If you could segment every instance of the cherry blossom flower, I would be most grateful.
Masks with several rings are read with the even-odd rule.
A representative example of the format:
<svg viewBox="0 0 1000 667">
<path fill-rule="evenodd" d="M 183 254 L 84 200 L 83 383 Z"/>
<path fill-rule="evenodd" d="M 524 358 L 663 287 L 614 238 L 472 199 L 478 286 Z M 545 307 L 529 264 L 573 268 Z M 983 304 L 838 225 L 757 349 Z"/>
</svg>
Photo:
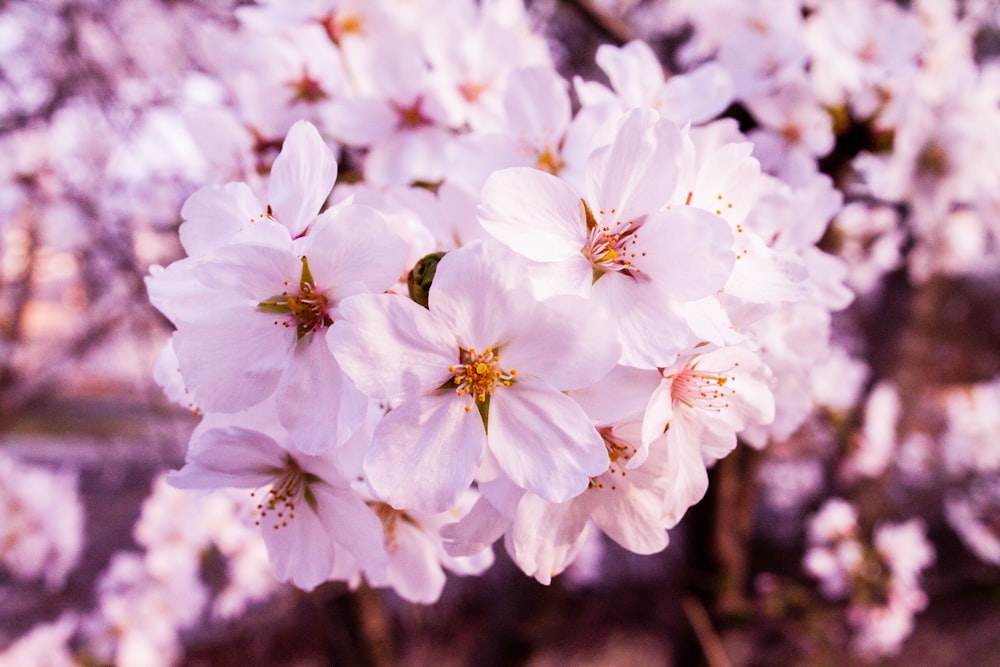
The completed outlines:
<svg viewBox="0 0 1000 667">
<path fill-rule="evenodd" d="M 191 270 L 202 285 L 202 304 L 192 304 L 173 340 L 186 385 L 198 398 L 203 410 L 231 412 L 249 407 L 276 393 L 282 424 L 291 431 L 295 446 L 310 454 L 341 443 L 358 428 L 367 403 L 343 374 L 324 343 L 313 339 L 339 317 L 338 304 L 342 298 L 360 291 L 386 289 L 397 281 L 405 254 L 404 245 L 389 233 L 379 215 L 366 207 L 347 205 L 331 210 L 313 225 L 312 233 L 295 242 L 288 238 L 283 245 L 242 243 L 220 247 L 200 258 Z"/>
<path fill-rule="evenodd" d="M 575 79 L 575 86 L 582 103 L 586 106 L 611 103 L 620 108 L 622 115 L 634 107 L 648 107 L 681 126 L 687 123 L 703 123 L 721 113 L 732 101 L 732 82 L 728 73 L 716 63 L 707 63 L 688 73 L 665 77 L 663 68 L 650 46 L 642 41 L 635 40 L 621 47 L 604 44 L 598 47 L 595 60 L 608 77 L 613 90 L 609 90 L 601 84 Z"/>
<path fill-rule="evenodd" d="M 774 418 L 774 400 L 767 382 L 768 371 L 756 354 L 742 346 L 731 346 L 679 358 L 675 364 L 663 370 L 661 383 L 650 397 L 643 422 L 643 442 L 648 443 L 665 432 L 670 447 L 698 447 L 707 463 L 723 457 L 736 446 L 737 434 L 749 425 L 766 424 Z"/>
<path fill-rule="evenodd" d="M 621 363 L 646 368 L 668 365 L 689 340 L 689 326 L 674 304 L 693 301 L 715 294 L 724 284 L 733 268 L 732 233 L 725 221 L 695 206 L 662 210 L 677 183 L 683 140 L 677 127 L 648 110 L 634 110 L 626 119 L 612 144 L 594 151 L 587 165 L 587 193 L 583 198 L 559 178 L 534 169 L 512 168 L 493 173 L 483 187 L 479 220 L 491 235 L 529 259 L 547 264 L 545 292 L 575 293 L 590 298 L 596 310 L 614 322 L 622 349 Z"/>
<path fill-rule="evenodd" d="M 291 452 L 265 433 L 238 427 L 203 428 L 192 437 L 185 466 L 167 479 L 174 487 L 198 489 L 235 488 L 250 489 L 258 512 L 256 522 L 260 526 L 276 576 L 301 588 L 310 589 L 327 580 L 334 570 L 335 544 L 346 550 L 376 577 L 383 575 L 386 563 L 382 548 L 383 532 L 381 523 L 343 477 L 334 460 L 327 456 L 308 456 Z"/>
<path fill-rule="evenodd" d="M 473 480 L 487 448 L 515 483 L 553 501 L 562 502 L 586 490 L 590 476 L 604 471 L 608 458 L 600 437 L 579 405 L 560 391 L 589 385 L 611 369 L 619 352 L 600 319 L 578 317 L 587 311 L 580 300 L 570 297 L 538 302 L 526 297 L 523 269 L 516 256 L 494 243 L 473 243 L 447 254 L 438 265 L 427 309 L 397 295 L 358 295 L 340 303 L 345 319 L 329 328 L 328 342 L 342 368 L 367 395 L 386 399 L 395 406 L 378 425 L 364 468 L 375 491 L 393 507 L 443 511 L 454 505 Z"/>
<path fill-rule="evenodd" d="M 0 454 L 0 564 L 9 574 L 18 579 L 42 579 L 47 587 L 54 590 L 60 588 L 79 562 L 84 546 L 84 508 L 77 492 L 77 478 L 73 473 L 51 471 Z"/>
<path fill-rule="evenodd" d="M 258 240 L 252 233 L 257 221 L 271 218 L 284 226 L 293 238 L 305 233 L 324 205 L 337 177 L 338 166 L 333 154 L 312 124 L 301 120 L 292 126 L 270 171 L 266 203 L 260 202 L 246 183 L 233 183 L 206 187 L 196 191 L 186 202 L 180 213 L 185 222 L 180 227 L 181 240 L 189 256 L 197 256 L 217 246 L 243 239 Z M 264 229 L 265 239 L 274 238 Z"/>
</svg>

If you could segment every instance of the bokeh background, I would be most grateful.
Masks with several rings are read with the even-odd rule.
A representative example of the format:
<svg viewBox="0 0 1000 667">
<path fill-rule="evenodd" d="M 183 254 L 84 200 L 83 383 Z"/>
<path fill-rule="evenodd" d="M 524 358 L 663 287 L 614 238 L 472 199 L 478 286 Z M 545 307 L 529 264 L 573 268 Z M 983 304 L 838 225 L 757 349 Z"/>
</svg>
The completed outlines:
<svg viewBox="0 0 1000 667">
<path fill-rule="evenodd" d="M 255 52 L 255 29 L 236 18 L 237 3 L 224 0 L 0 0 L 0 652 L 21 641 L 21 653 L 0 653 L 0 664 L 61 664 L 48 647 L 63 647 L 77 664 L 288 665 L 788 665 L 793 664 L 996 665 L 1000 657 L 1000 155 L 997 9 L 989 2 L 770 2 L 799 17 L 798 31 L 828 3 L 844 15 L 827 22 L 858 33 L 858 16 L 884 4 L 918 19 L 933 36 L 913 59 L 925 72 L 951 48 L 975 75 L 963 94 L 932 102 L 915 94 L 910 108 L 925 109 L 921 132 L 862 108 L 861 97 L 880 90 L 875 75 L 843 107 L 816 102 L 832 142 L 810 150 L 790 116 L 773 123 L 761 96 L 738 100 L 724 113 L 745 131 L 783 135 L 786 145 L 763 136 L 773 172 L 797 168 L 772 156 L 803 150 L 812 167 L 832 178 L 847 204 L 832 220 L 820 246 L 845 260 L 856 299 L 830 323 L 843 357 L 832 360 L 830 400 L 806 417 L 791 436 L 760 451 L 742 446 L 712 470 L 709 494 L 670 532 L 671 545 L 660 555 L 640 557 L 600 541 L 548 588 L 526 577 L 498 550 L 498 563 L 481 578 L 450 578 L 439 603 L 427 607 L 406 602 L 391 592 L 331 583 L 306 594 L 270 580 L 260 544 L 238 526 L 236 501 L 223 496 L 211 502 L 165 487 L 162 473 L 180 466 L 197 416 L 167 400 L 153 379 L 153 365 L 172 327 L 149 303 L 143 280 L 152 265 L 165 265 L 183 255 L 177 236 L 182 202 L 201 185 L 240 179 L 269 165 L 292 118 L 310 113 L 304 105 L 279 116 L 253 106 L 274 73 L 259 64 L 274 52 Z M 920 578 L 928 602 L 894 654 L 858 656 L 847 615 L 855 597 L 829 596 L 802 560 L 811 547 L 809 520 L 831 497 L 850 500 L 867 541 L 878 525 L 918 518 L 935 556 Z M 621 0 L 528 1 L 530 25 L 545 37 L 561 74 L 607 81 L 593 59 L 598 46 L 645 38 L 670 73 L 713 54 L 736 63 L 725 41 L 753 24 L 749 9 L 717 36 L 711 20 L 732 15 L 736 3 Z M 829 55 L 806 40 L 805 55 L 774 57 L 775 81 L 786 66 L 817 76 L 825 68 L 849 67 L 846 51 Z M 870 162 L 911 154 L 906 178 L 883 168 L 879 187 Z M 869 603 L 884 595 L 877 573 L 867 575 Z M 792 109 L 790 88 L 775 84 L 770 96 Z M 37 663 L 24 648 L 26 638 L 41 647 Z M 222 137 L 234 117 L 244 134 Z"/>
</svg>

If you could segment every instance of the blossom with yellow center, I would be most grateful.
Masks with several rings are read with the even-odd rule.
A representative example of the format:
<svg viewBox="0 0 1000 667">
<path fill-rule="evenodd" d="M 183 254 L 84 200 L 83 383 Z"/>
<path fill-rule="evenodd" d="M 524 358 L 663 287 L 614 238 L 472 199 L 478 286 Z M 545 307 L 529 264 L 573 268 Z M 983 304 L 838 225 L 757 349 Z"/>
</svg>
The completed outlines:
<svg viewBox="0 0 1000 667">
<path fill-rule="evenodd" d="M 362 392 L 395 405 L 378 424 L 364 466 L 366 478 L 382 499 L 394 506 L 436 512 L 448 510 L 471 485 L 487 451 L 514 483 L 554 502 L 564 502 L 586 490 L 590 477 L 607 470 L 608 456 L 602 440 L 579 404 L 564 393 L 600 379 L 615 364 L 619 348 L 600 319 L 577 317 L 587 306 L 581 298 L 568 296 L 540 303 L 531 298 L 520 259 L 497 243 L 477 242 L 447 253 L 438 264 L 426 308 L 398 295 L 359 295 L 341 301 L 341 320 L 328 330 L 327 339 L 340 366 Z"/>
<path fill-rule="evenodd" d="M 493 393 L 495 386 L 510 387 L 517 373 L 517 369 L 512 369 L 508 372 L 503 370 L 500 365 L 500 356 L 494 352 L 492 348 L 486 348 L 484 352 L 478 354 L 474 348 L 460 351 L 461 364 L 456 366 L 449 366 L 448 371 L 454 374 L 453 381 L 456 386 L 456 394 L 460 396 L 470 396 L 476 403 L 485 404 Z M 471 406 L 467 405 L 464 410 L 471 411 Z"/>
</svg>

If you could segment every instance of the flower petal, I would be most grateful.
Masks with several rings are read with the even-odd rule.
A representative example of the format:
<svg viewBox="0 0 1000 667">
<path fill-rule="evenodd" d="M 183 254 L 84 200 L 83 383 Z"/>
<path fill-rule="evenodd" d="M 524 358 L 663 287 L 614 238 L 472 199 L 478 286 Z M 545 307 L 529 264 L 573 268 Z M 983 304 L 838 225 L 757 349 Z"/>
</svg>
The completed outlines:
<svg viewBox="0 0 1000 667">
<path fill-rule="evenodd" d="M 301 589 L 310 590 L 329 579 L 333 571 L 335 550 L 334 542 L 319 515 L 311 509 L 303 507 L 296 510 L 294 519 L 288 520 L 285 526 L 272 523 L 266 517 L 260 528 L 267 547 L 270 562 L 275 575 L 279 580 L 289 582 Z"/>
<path fill-rule="evenodd" d="M 511 129 L 533 147 L 539 148 L 550 142 L 553 149 L 557 146 L 570 122 L 572 114 L 570 98 L 567 89 L 566 81 L 550 65 L 515 69 L 509 77 L 504 97 L 504 107 Z"/>
<path fill-rule="evenodd" d="M 602 276 L 594 285 L 592 299 L 604 309 L 606 320 L 617 325 L 617 336 L 623 350 L 618 363 L 639 368 L 650 369 L 668 366 L 679 352 L 689 344 L 689 328 L 683 319 L 671 306 L 669 297 L 650 283 L 641 283 L 634 278 L 620 273 L 609 273 Z"/>
<path fill-rule="evenodd" d="M 376 428 L 372 444 L 364 466 L 369 481 L 379 496 L 396 508 L 414 508 L 432 512 L 444 511 L 456 505 L 461 495 L 471 484 L 484 453 L 486 437 L 480 415 L 476 410 L 466 411 L 467 401 L 455 396 L 453 392 L 441 392 L 405 402 L 388 413 Z"/>
<path fill-rule="evenodd" d="M 402 401 L 438 388 L 452 377 L 447 368 L 458 361 L 458 344 L 450 330 L 428 311 L 407 298 L 397 295 L 378 295 L 360 294 L 340 302 L 341 318 L 330 327 L 327 334 L 327 342 L 339 365 L 361 391 L 371 397 Z"/>
<path fill-rule="evenodd" d="M 496 171 L 488 177 L 482 188 L 478 218 L 483 227 L 495 238 L 517 252 L 535 261 L 561 261 L 578 254 L 586 242 L 586 215 L 581 197 L 567 183 L 552 175 L 532 168 L 517 167 Z"/>
<path fill-rule="evenodd" d="M 297 289 L 302 269 L 301 260 L 293 253 L 290 244 L 286 247 L 251 243 L 231 244 L 214 249 L 193 264 L 192 271 L 206 287 L 242 296 L 250 302 L 252 308 L 265 299 L 279 295 L 293 287 Z"/>
<path fill-rule="evenodd" d="M 611 145 L 596 150 L 592 153 L 587 166 L 587 201 L 592 207 L 599 206 L 603 211 L 593 210 L 599 224 L 605 214 L 610 218 L 612 227 L 617 220 L 631 221 L 662 208 L 673 190 L 677 179 L 678 163 L 682 143 L 679 129 L 671 122 L 661 118 L 652 109 L 634 109 L 627 117 Z"/>
<path fill-rule="evenodd" d="M 168 476 L 169 483 L 176 488 L 203 489 L 234 488 L 256 488 L 268 483 L 274 478 L 274 471 L 284 466 L 285 451 L 271 438 L 265 434 L 242 428 L 231 427 L 209 429 L 195 432 L 191 439 L 185 465 L 178 471 L 171 472 Z"/>
<path fill-rule="evenodd" d="M 689 507 L 701 500 L 708 488 L 708 476 L 702 456 L 698 441 L 691 439 L 690 434 L 684 425 L 672 426 L 665 438 L 652 442 L 650 448 L 667 447 L 667 469 L 663 475 L 663 479 L 670 491 L 665 500 L 664 509 L 664 519 L 666 527 L 672 527 L 681 519 Z"/>
<path fill-rule="evenodd" d="M 671 392 L 672 380 L 663 379 L 650 395 L 643 418 L 641 430 L 641 441 L 645 446 L 662 436 L 673 416 L 673 400 Z"/>
<path fill-rule="evenodd" d="M 466 349 L 475 348 L 481 352 L 488 347 L 498 347 L 509 341 L 512 335 L 531 318 L 535 306 L 520 257 L 499 243 L 491 240 L 472 243 L 450 252 L 439 262 L 429 296 L 429 311 L 442 321 L 457 337 L 459 345 Z"/>
<path fill-rule="evenodd" d="M 504 534 L 511 522 L 498 511 L 487 498 L 481 496 L 466 515 L 457 522 L 444 525 L 440 530 L 447 553 L 454 557 L 468 556 L 477 554 L 487 549 Z"/>
<path fill-rule="evenodd" d="M 323 339 L 312 334 L 298 342 L 276 391 L 280 422 L 288 431 L 291 444 L 301 452 L 313 455 L 346 442 L 360 427 L 367 413 L 368 400 L 354 385 L 340 368 Z"/>
<path fill-rule="evenodd" d="M 325 529 L 327 537 L 342 546 L 355 558 L 367 575 L 372 578 L 383 577 L 389 560 L 384 545 L 384 532 L 382 522 L 368 506 L 361 496 L 348 487 L 315 482 L 310 487 L 316 502 L 316 513 Z"/>
<path fill-rule="evenodd" d="M 733 270 L 735 259 L 732 248 L 733 234 L 728 224 L 717 216 L 693 207 L 677 207 L 650 217 L 639 233 L 646 256 L 635 262 L 638 267 L 674 298 L 680 301 L 697 300 L 714 294 L 723 287 Z"/>
<path fill-rule="evenodd" d="M 268 228 L 270 221 L 266 216 L 266 206 L 260 202 L 246 183 L 230 183 L 223 185 L 214 185 L 201 188 L 188 198 L 181 209 L 181 215 L 184 220 L 179 229 L 181 243 L 188 255 L 194 257 L 221 245 L 234 241 L 237 237 L 250 236 L 259 228 Z"/>
<path fill-rule="evenodd" d="M 317 286 L 329 295 L 332 291 L 335 299 L 346 295 L 337 294 L 337 287 L 359 281 L 370 291 L 381 292 L 394 285 L 403 273 L 408 251 L 401 238 L 390 232 L 381 214 L 373 208 L 359 205 L 337 206 L 318 218 L 306 239 L 303 253 L 309 257 L 309 265 Z"/>
<path fill-rule="evenodd" d="M 600 496 L 600 500 L 592 513 L 592 517 L 601 530 L 621 546 L 635 553 L 642 554 L 657 553 L 666 547 L 669 540 L 662 514 L 664 484 L 660 476 L 651 474 L 645 466 L 628 471 L 628 483 L 618 483 L 613 491 L 609 488 L 590 490 L 588 494 Z"/>
<path fill-rule="evenodd" d="M 603 441 L 580 406 L 570 398 L 542 383 L 528 380 L 495 392 L 491 398 L 488 428 L 489 447 L 504 471 L 516 484 L 552 502 L 561 503 L 576 497 L 588 487 L 591 477 L 603 473 L 609 465 L 609 458 Z"/>
<path fill-rule="evenodd" d="M 578 502 L 552 503 L 532 494 L 526 494 L 518 505 L 517 514 L 509 542 L 512 547 L 512 557 L 526 574 L 532 575 L 541 583 L 548 585 L 552 577 L 562 572 L 574 559 L 580 548 L 589 516 L 586 505 Z"/>
<path fill-rule="evenodd" d="M 589 304 L 583 298 L 567 295 L 552 298 L 538 304 L 524 320 L 509 342 L 502 350 L 504 369 L 515 368 L 525 376 L 541 378 L 545 383 L 559 390 L 579 389 L 600 380 L 615 364 L 620 355 L 620 347 L 617 342 L 615 328 L 599 317 L 595 317 Z"/>
<path fill-rule="evenodd" d="M 214 310 L 208 316 L 175 332 L 174 345 L 181 371 L 187 386 L 198 398 L 200 407 L 209 411 L 234 412 L 261 402 L 273 393 L 290 356 L 296 337 L 282 326 L 276 326 L 270 317 L 243 305 Z"/>
<path fill-rule="evenodd" d="M 396 548 L 389 563 L 384 582 L 371 578 L 371 583 L 376 586 L 382 583 L 391 586 L 394 592 L 407 601 L 420 604 L 432 604 L 438 600 L 446 582 L 446 577 L 439 560 L 437 546 L 423 530 L 405 521 L 398 521 L 395 527 L 394 539 Z"/>
<path fill-rule="evenodd" d="M 291 128 L 286 137 L 281 151 L 274 161 L 271 171 L 268 192 L 269 203 L 276 219 L 288 228 L 293 236 L 299 236 L 319 213 L 335 183 L 337 175 L 337 165 L 334 155 L 313 125 L 306 121 L 298 121 Z"/>
<path fill-rule="evenodd" d="M 600 424 L 611 424 L 644 410 L 651 394 L 658 384 L 662 376 L 657 371 L 616 365 L 611 371 L 597 382 L 578 390 L 570 391 L 569 395 L 581 405 L 594 422 Z"/>
</svg>

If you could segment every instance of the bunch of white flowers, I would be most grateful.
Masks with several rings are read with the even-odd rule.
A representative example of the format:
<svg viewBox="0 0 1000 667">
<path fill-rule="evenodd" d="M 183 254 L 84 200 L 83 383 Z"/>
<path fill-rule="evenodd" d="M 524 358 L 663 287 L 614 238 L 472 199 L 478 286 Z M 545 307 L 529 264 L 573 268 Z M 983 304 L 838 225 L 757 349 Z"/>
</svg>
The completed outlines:
<svg viewBox="0 0 1000 667">
<path fill-rule="evenodd" d="M 292 89 L 279 92 L 310 108 L 310 119 L 292 123 L 272 163 L 259 151 L 252 181 L 204 187 L 183 205 L 180 238 L 188 255 L 146 279 L 152 301 L 177 327 L 156 372 L 171 397 L 204 416 L 191 439 L 186 465 L 169 480 L 184 489 L 246 488 L 278 577 L 308 589 L 330 579 L 392 587 L 407 600 L 433 602 L 444 584 L 443 567 L 462 574 L 479 574 L 492 563 L 491 545 L 500 538 L 519 567 L 545 584 L 574 560 L 590 522 L 628 550 L 648 555 L 667 547 L 668 531 L 707 490 L 707 467 L 736 447 L 739 434 L 758 447 L 795 429 L 812 405 L 802 393 L 810 363 L 826 355 L 830 312 L 850 302 L 839 263 L 814 247 L 839 198 L 812 210 L 805 233 L 793 205 L 799 187 L 762 174 L 749 142 L 729 120 L 710 122 L 732 99 L 731 79 L 713 64 L 667 79 L 645 43 L 601 47 L 596 57 L 612 86 L 576 80 L 580 109 L 573 114 L 568 88 L 527 26 L 519 3 L 487 2 L 415 29 L 407 13 L 375 2 L 317 17 L 281 16 L 291 34 L 327 31 L 302 57 L 323 55 L 352 75 L 335 82 L 303 65 Z M 525 48 L 499 68 L 472 36 L 497 33 L 514 35 Z M 338 184 L 337 139 L 364 181 Z M 281 13 L 275 5 L 242 14 L 249 23 Z M 447 28 L 463 38 L 445 43 L 427 37 Z"/>
<path fill-rule="evenodd" d="M 56 472 L 0 455 L 0 571 L 22 580 L 41 579 L 51 589 L 59 589 L 79 562 L 84 543 L 84 509 L 77 492 L 77 476 L 69 472 Z"/>
<path fill-rule="evenodd" d="M 809 548 L 804 559 L 804 568 L 819 581 L 822 593 L 830 599 L 848 599 L 847 620 L 854 631 L 854 645 L 859 653 L 872 659 L 897 653 L 903 641 L 912 632 L 914 615 L 926 607 L 928 598 L 919 584 L 920 573 L 934 562 L 935 552 L 925 536 L 925 527 L 920 519 L 912 519 L 903 523 L 886 523 L 877 527 L 870 542 L 861 535 L 854 506 L 841 498 L 831 498 L 812 518 L 809 525 Z"/>
</svg>

